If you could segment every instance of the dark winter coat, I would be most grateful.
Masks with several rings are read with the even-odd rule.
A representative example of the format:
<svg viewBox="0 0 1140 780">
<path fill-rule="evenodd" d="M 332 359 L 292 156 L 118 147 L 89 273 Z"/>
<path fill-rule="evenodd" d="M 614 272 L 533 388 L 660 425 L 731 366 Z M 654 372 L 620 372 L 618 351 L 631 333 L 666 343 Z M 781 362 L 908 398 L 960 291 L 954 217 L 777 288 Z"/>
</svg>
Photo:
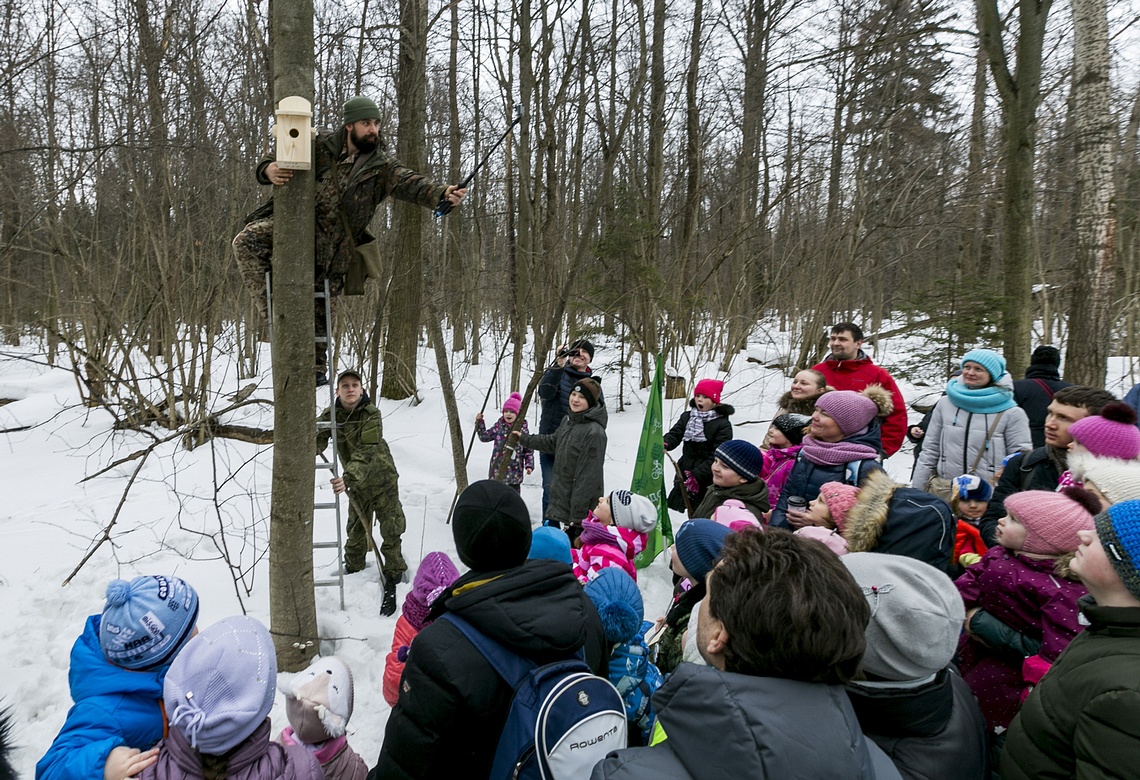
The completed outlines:
<svg viewBox="0 0 1140 780">
<path fill-rule="evenodd" d="M 1140 608 L 1101 607 L 1089 596 L 1080 601 L 1080 608 L 1091 625 L 1076 637 L 1029 696 L 1009 730 L 1001 760 L 1001 776 L 1006 780 L 1060 780 L 1064 778 L 1121 778 L 1136 777 L 1140 761 Z"/>
<path fill-rule="evenodd" d="M 476 424 L 476 432 L 482 442 L 494 442 L 489 468 L 489 479 L 495 478 L 506 449 L 506 440 L 511 427 L 501 416 L 492 428 L 487 429 L 483 420 L 479 419 Z M 533 451 L 525 447 L 517 446 L 513 456 L 508 465 L 503 480 L 507 485 L 518 485 L 522 483 L 527 468 L 533 471 L 534 465 Z M 523 419 L 519 430 L 523 433 L 529 433 L 528 423 Z"/>
<path fill-rule="evenodd" d="M 682 445 L 682 454 L 677 463 L 681 473 L 676 476 L 674 486 L 668 497 L 668 506 L 675 511 L 682 511 L 686 508 L 682 497 L 684 472 L 690 472 L 702 488 L 695 496 L 690 495 L 690 502 L 695 507 L 700 503 L 712 481 L 711 469 L 715 451 L 720 445 L 732 438 L 732 425 L 728 418 L 736 411 L 731 405 L 718 404 L 712 408 L 719 414 L 703 424 L 705 442 L 682 441 L 695 403 L 691 398 L 689 404 L 690 409 L 685 411 L 674 425 L 664 436 L 664 447 L 668 451 Z"/>
<path fill-rule="evenodd" d="M 316 757 L 302 745 L 285 746 L 270 740 L 270 722 L 267 718 L 255 731 L 228 754 L 225 776 L 226 780 L 324 780 L 324 775 Z M 204 777 L 202 769 L 202 758 L 176 729 L 171 729 L 169 735 L 162 743 L 158 761 L 139 775 L 142 780 L 199 780 Z"/>
<path fill-rule="evenodd" d="M 591 780 L 763 780 L 767 778 L 811 780 L 876 779 L 899 777 L 888 759 L 863 734 L 843 687 L 729 673 L 707 666 L 682 663 L 652 699 L 667 739 L 655 746 L 614 751 L 594 768 Z"/>
<path fill-rule="evenodd" d="M 818 497 L 822 485 L 830 481 L 848 482 L 847 464 L 831 465 L 820 465 L 807 460 L 801 448 L 770 518 L 770 526 L 794 530 L 786 520 L 787 501 L 790 496 L 801 496 L 810 501 Z M 850 437 L 844 441 L 866 445 L 877 450 L 880 448 L 880 426 L 875 419 L 865 433 Z M 860 482 L 870 471 L 882 468 L 874 458 L 859 461 L 859 474 Z"/>
<path fill-rule="evenodd" d="M 848 685 L 847 692 L 865 735 L 871 739 L 890 757 L 904 780 L 982 780 L 989 777 L 986 770 L 986 738 L 985 721 L 967 684 L 951 667 L 938 673 L 934 680 L 917 688 L 867 687 L 856 684 Z"/>
<path fill-rule="evenodd" d="M 881 469 L 873 469 L 862 479 L 860 491 L 853 507 L 848 511 L 842 534 L 847 541 L 849 552 L 872 552 L 905 556 L 927 563 L 944 572 L 948 570 L 956 537 L 956 525 L 949 505 L 944 501 L 898 484 Z"/>
<path fill-rule="evenodd" d="M 978 563 L 971 566 L 955 582 L 967 610 L 979 607 L 1015 631 L 1041 643 L 1039 655 L 1047 663 L 1052 663 L 1083 628 L 1078 621 L 1077 601 L 1088 592 L 1078 580 L 1068 578 L 1067 557 L 1060 560 L 1028 558 L 999 546 L 989 550 Z M 1019 707 L 1022 693 L 1027 687 L 1022 675 L 1022 658 L 986 646 L 964 634 L 959 644 L 958 667 L 977 698 L 990 728 L 1008 727 Z"/>
<path fill-rule="evenodd" d="M 345 158 L 347 134 L 342 128 L 332 133 L 319 135 L 315 144 L 314 165 L 316 172 L 315 213 L 316 228 L 315 247 L 317 265 L 329 270 L 332 276 L 342 278 L 352 258 L 354 246 L 374 240 L 366 229 L 378 206 L 389 197 L 429 208 L 435 208 L 447 188 L 408 168 L 381 148 L 359 158 Z M 273 215 L 273 199 L 245 218 L 247 223 L 268 218 Z M 265 171 L 273 156 L 261 160 L 257 170 L 257 181 L 264 185 L 270 184 Z M 353 237 L 350 243 L 344 229 L 345 218 Z M 334 161 L 337 165 L 335 176 L 333 170 Z"/>
<path fill-rule="evenodd" d="M 695 509 L 694 518 L 711 518 L 714 511 L 726 501 L 730 499 L 736 499 L 742 502 L 747 510 L 754 515 L 760 523 L 764 523 L 763 515 L 770 509 L 767 486 L 764 480 L 758 479 L 732 487 L 719 487 L 714 485 L 709 488 L 703 500 Z"/>
<path fill-rule="evenodd" d="M 554 454 L 555 462 L 550 487 L 547 517 L 551 520 L 566 524 L 580 523 L 597 504 L 598 499 L 604 494 L 604 464 L 607 442 L 605 427 L 609 418 L 604 402 L 600 402 L 582 412 L 567 414 L 553 434 L 523 434 L 519 442 L 526 447 Z"/>
<path fill-rule="evenodd" d="M 885 457 L 890 457 L 899 450 L 904 440 L 908 423 L 907 408 L 901 392 L 892 376 L 883 368 L 875 364 L 861 349 L 856 359 L 842 361 L 830 357 L 812 367 L 825 375 L 828 385 L 838 390 L 861 391 L 871 384 L 878 384 L 890 393 L 893 404 L 893 412 L 882 422 L 881 447 Z"/>
<path fill-rule="evenodd" d="M 378 458 L 390 457 L 387 446 L 383 441 L 382 417 L 378 408 L 372 404 L 366 392 L 361 398 L 351 412 L 345 409 L 338 398 L 335 403 L 337 432 L 337 452 L 345 485 L 351 489 L 367 489 L 367 484 L 379 467 Z M 327 447 L 331 437 L 331 430 L 318 430 L 318 451 L 323 452 Z M 317 420 L 326 423 L 331 419 L 330 409 L 326 409 Z"/>
<path fill-rule="evenodd" d="M 436 619 L 449 610 L 508 648 L 540 664 L 572 656 L 582 647 L 591 670 L 605 677 L 610 653 L 598 613 L 566 564 L 538 558 L 508 571 L 487 573 L 469 572 L 461 577 L 434 603 L 426 625 L 410 646 L 398 700 L 389 717 L 377 765 L 369 775 L 376 780 L 487 778 L 513 693 L 478 650 L 449 621 Z"/>
<path fill-rule="evenodd" d="M 1140 427 L 1140 382 L 1131 388 L 1125 396 L 1123 401 L 1134 409 L 1137 415 L 1137 426 Z"/>
<path fill-rule="evenodd" d="M 998 521 L 1005 516 L 1004 501 L 1010 495 L 1027 490 L 1042 490 L 1051 492 L 1057 489 L 1061 471 L 1050 457 L 1046 447 L 1041 447 L 1030 452 L 1016 455 L 1009 460 L 979 523 L 982 538 L 987 546 L 992 547 L 997 544 L 996 532 Z"/>
<path fill-rule="evenodd" d="M 1044 426 L 1048 413 L 1048 407 L 1055 392 L 1073 384 L 1062 380 L 1056 367 L 1045 365 L 1032 365 L 1025 371 L 1025 378 L 1014 382 L 1014 401 L 1028 416 L 1033 448 L 1045 446 Z"/>
<path fill-rule="evenodd" d="M 99 642 L 100 615 L 88 616 L 84 630 L 72 647 L 68 676 L 71 695 L 74 702 L 59 733 L 46 753 L 36 764 L 36 780 L 102 780 L 106 760 L 112 749 L 123 746 L 145 750 L 156 744 L 163 737 L 163 716 L 161 707 L 164 679 L 168 666 L 148 671 L 131 671 L 114 665 L 106 660 Z"/>
<path fill-rule="evenodd" d="M 563 368 L 554 367 L 547 370 L 540 381 L 537 392 L 542 404 L 538 433 L 542 435 L 555 433 L 563 418 L 568 414 L 569 398 L 575 384 L 581 379 L 587 377 L 597 378 L 590 369 L 580 372 L 567 363 Z M 604 391 L 600 395 L 600 400 L 604 400 Z"/>
</svg>

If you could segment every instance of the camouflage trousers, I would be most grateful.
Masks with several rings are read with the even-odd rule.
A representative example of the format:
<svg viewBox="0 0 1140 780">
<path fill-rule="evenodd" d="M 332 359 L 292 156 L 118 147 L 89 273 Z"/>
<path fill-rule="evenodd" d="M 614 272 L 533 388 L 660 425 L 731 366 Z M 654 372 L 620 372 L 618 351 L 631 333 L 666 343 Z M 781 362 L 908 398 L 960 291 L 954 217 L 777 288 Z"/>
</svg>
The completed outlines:
<svg viewBox="0 0 1140 780">
<path fill-rule="evenodd" d="M 273 240 L 273 217 L 249 222 L 235 237 L 232 243 L 235 258 L 244 283 L 251 294 L 259 312 L 264 319 L 269 320 L 266 277 L 272 270 Z M 317 262 L 314 269 L 314 292 L 323 291 L 324 281 L 328 278 L 331 296 L 338 296 L 344 289 L 344 274 Z M 328 336 L 324 306 L 320 299 L 314 299 L 314 328 L 316 337 Z M 327 362 L 326 346 L 320 342 L 315 342 L 315 360 L 318 368 L 323 368 Z"/>
<path fill-rule="evenodd" d="M 387 443 L 381 439 L 380 451 L 374 458 L 367 482 L 352 489 L 352 497 L 344 556 L 345 570 L 350 572 L 364 569 L 367 550 L 369 549 L 368 534 L 371 528 L 371 518 L 375 513 L 382 539 L 378 542 L 383 572 L 398 579 L 408 568 L 402 553 L 401 538 L 406 528 L 406 522 L 398 492 L 398 474 Z M 357 507 L 367 516 L 362 517 Z"/>
</svg>

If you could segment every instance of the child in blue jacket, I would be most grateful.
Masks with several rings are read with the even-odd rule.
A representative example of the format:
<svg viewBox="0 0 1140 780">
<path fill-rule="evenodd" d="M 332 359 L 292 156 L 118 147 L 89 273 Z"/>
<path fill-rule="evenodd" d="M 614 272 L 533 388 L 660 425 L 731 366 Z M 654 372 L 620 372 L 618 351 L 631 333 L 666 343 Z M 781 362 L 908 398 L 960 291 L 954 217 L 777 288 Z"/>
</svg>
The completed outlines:
<svg viewBox="0 0 1140 780">
<path fill-rule="evenodd" d="M 623 569 L 607 567 L 585 586 L 585 592 L 594 604 L 602 621 L 607 641 L 613 644 L 607 676 L 622 696 L 630 726 L 629 738 L 630 746 L 648 745 L 656 720 L 651 704 L 651 695 L 664 683 L 664 677 L 649 659 L 650 652 L 643 635 L 654 625 L 643 619 L 643 601 L 636 583 Z"/>
<path fill-rule="evenodd" d="M 135 775 L 155 761 L 156 751 L 148 750 L 163 737 L 163 681 L 174 656 L 196 631 L 199 598 L 193 588 L 177 577 L 141 576 L 129 581 L 113 580 L 106 590 L 106 604 L 102 614 L 90 616 L 71 653 L 69 684 L 74 703 L 59 734 L 36 766 L 35 780 L 117 780 Z"/>
</svg>

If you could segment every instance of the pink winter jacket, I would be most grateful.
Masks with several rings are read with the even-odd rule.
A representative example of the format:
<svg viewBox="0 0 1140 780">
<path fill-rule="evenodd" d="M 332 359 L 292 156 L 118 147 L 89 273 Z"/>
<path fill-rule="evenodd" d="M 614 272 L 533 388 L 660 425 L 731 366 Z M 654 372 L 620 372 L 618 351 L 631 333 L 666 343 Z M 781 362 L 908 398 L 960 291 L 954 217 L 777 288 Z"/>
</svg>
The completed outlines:
<svg viewBox="0 0 1140 780">
<path fill-rule="evenodd" d="M 794 445 L 788 448 L 780 449 L 771 448 L 763 453 L 763 464 L 760 476 L 766 482 L 768 489 L 768 499 L 772 507 L 776 506 L 786 482 L 795 463 L 796 456 L 803 445 Z"/>
<path fill-rule="evenodd" d="M 571 549 L 573 573 L 584 584 L 593 579 L 602 569 L 612 566 L 625 570 L 636 582 L 637 572 L 634 562 L 635 556 L 646 548 L 648 534 L 617 526 L 607 526 L 587 518 L 583 523 L 583 532 L 580 538 L 582 544 L 581 549 Z"/>
</svg>

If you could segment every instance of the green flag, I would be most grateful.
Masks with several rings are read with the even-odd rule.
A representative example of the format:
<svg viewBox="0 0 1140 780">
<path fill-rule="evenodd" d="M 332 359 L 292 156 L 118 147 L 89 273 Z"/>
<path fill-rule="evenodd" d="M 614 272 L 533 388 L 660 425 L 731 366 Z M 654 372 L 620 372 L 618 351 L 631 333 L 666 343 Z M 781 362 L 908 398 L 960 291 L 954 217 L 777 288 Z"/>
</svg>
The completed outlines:
<svg viewBox="0 0 1140 780">
<path fill-rule="evenodd" d="M 664 475 L 663 406 L 663 356 L 659 353 L 656 358 L 656 368 L 647 401 L 644 422 L 630 490 L 653 501 L 658 511 L 658 522 L 648 536 L 646 549 L 635 557 L 636 568 L 646 568 L 666 546 L 665 539 L 672 543 L 672 530 L 669 522 Z"/>
</svg>

